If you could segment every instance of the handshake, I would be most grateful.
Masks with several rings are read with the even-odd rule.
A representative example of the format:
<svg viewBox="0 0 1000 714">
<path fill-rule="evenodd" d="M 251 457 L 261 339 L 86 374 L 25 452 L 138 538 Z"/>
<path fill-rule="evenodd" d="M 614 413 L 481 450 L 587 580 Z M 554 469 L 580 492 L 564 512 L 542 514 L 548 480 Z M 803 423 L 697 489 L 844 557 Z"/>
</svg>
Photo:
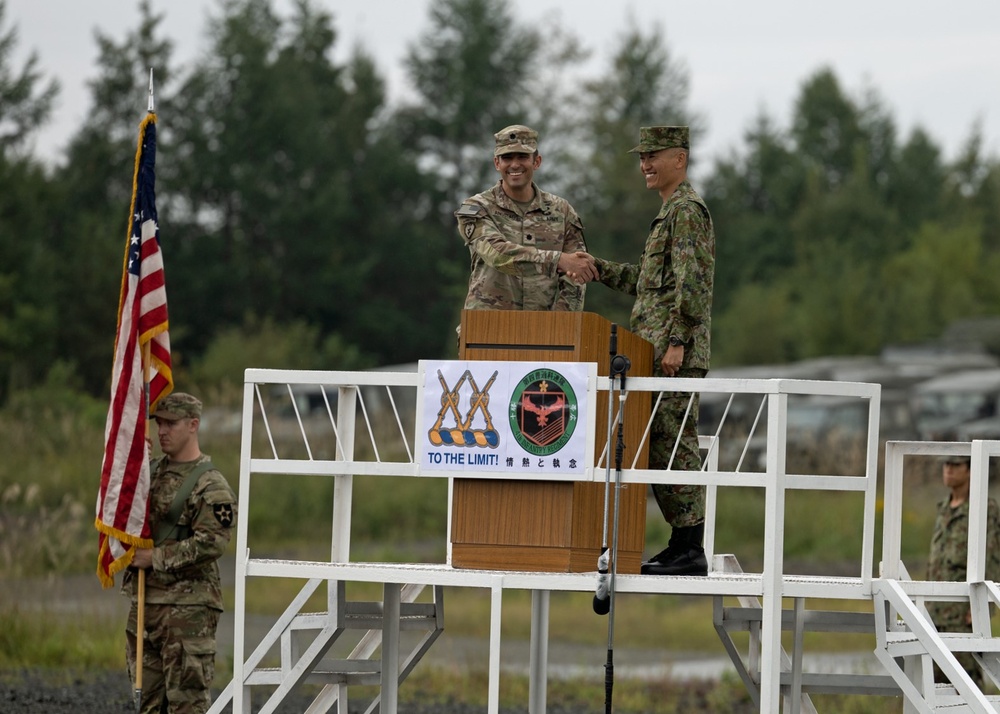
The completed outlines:
<svg viewBox="0 0 1000 714">
<path fill-rule="evenodd" d="M 583 284 L 594 281 L 599 280 L 600 276 L 593 256 L 583 251 L 577 251 L 573 253 L 561 253 L 558 264 L 558 271 L 566 275 L 569 279 L 578 284 Z"/>
</svg>

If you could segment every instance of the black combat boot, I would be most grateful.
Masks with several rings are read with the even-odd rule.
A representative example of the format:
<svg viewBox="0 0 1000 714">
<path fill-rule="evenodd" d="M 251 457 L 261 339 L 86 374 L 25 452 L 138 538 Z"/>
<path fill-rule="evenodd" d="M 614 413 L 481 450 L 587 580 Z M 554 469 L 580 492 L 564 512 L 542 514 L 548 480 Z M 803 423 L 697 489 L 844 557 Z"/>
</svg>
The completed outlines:
<svg viewBox="0 0 1000 714">
<path fill-rule="evenodd" d="M 668 547 L 641 565 L 641 574 L 707 576 L 707 561 L 702 543 L 704 534 L 704 522 L 690 527 L 673 527 Z"/>
</svg>

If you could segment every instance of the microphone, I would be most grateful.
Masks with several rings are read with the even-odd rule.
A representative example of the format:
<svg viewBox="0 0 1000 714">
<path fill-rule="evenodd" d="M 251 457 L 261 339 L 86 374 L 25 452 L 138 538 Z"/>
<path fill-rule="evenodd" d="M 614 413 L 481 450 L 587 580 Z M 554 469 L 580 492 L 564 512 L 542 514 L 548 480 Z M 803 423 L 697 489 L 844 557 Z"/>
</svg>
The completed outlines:
<svg viewBox="0 0 1000 714">
<path fill-rule="evenodd" d="M 610 610 L 611 599 L 609 579 L 608 577 L 609 569 L 609 551 L 605 546 L 598 560 L 598 578 L 596 591 L 593 601 L 593 608 L 595 613 L 599 615 L 607 615 Z"/>
</svg>

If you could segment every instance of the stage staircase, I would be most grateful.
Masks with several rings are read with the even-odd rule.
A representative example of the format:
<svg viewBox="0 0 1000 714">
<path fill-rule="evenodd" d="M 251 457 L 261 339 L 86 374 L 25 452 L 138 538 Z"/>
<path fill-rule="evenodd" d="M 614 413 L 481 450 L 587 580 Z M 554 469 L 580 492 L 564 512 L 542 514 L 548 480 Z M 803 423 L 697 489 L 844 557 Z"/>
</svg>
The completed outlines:
<svg viewBox="0 0 1000 714">
<path fill-rule="evenodd" d="M 991 635 L 989 609 L 1000 605 L 1000 588 L 992 581 L 948 584 L 950 600 L 963 599 L 959 592 L 966 586 L 975 624 L 973 633 L 939 633 L 933 625 L 922 600 L 940 589 L 939 584 L 873 580 L 873 612 L 809 609 L 806 598 L 793 598 L 793 607 L 781 610 L 781 631 L 792 634 L 790 652 L 783 646 L 780 652 L 780 691 L 786 712 L 813 714 L 817 711 L 810 694 L 862 694 L 884 696 L 905 696 L 904 712 L 1000 712 L 1000 695 L 986 696 L 953 655 L 970 651 L 984 671 L 984 679 L 1000 689 L 1000 639 Z M 714 597 L 714 625 L 739 677 L 759 708 L 761 687 L 760 648 L 763 608 L 758 597 L 739 596 L 737 606 L 726 606 L 724 597 Z M 883 670 L 879 672 L 806 672 L 803 667 L 804 635 L 810 632 L 874 634 L 876 641 L 874 653 Z M 732 555 L 716 555 L 716 573 L 743 572 Z M 733 633 L 749 633 L 749 647 L 741 653 Z M 933 666 L 937 664 L 953 683 L 934 683 Z"/>
<path fill-rule="evenodd" d="M 383 692 L 388 688 L 393 695 L 442 632 L 444 625 L 443 587 L 429 588 L 434 598 L 429 602 L 416 601 L 426 587 L 420 584 L 385 585 L 382 601 L 353 601 L 346 599 L 346 581 L 333 581 L 330 588 L 335 590 L 332 612 L 299 612 L 326 581 L 314 578 L 308 581 L 247 661 L 248 676 L 246 681 L 247 689 L 267 694 L 258 711 L 262 714 L 272 713 L 293 690 L 305 683 L 321 686 L 306 714 L 335 711 L 339 714 L 348 713 L 348 687 L 359 685 L 375 686 L 380 689 L 363 711 L 368 714 L 378 713 Z M 232 681 L 208 712 L 213 714 L 229 710 L 233 697 Z M 400 656 L 402 632 L 418 632 L 417 640 L 408 653 Z M 339 657 L 331 654 L 349 640 L 354 643 L 350 651 Z M 280 662 L 278 667 L 263 666 L 267 658 L 275 655 L 275 648 Z M 244 710 L 250 711 L 252 693 L 244 697 Z"/>
</svg>

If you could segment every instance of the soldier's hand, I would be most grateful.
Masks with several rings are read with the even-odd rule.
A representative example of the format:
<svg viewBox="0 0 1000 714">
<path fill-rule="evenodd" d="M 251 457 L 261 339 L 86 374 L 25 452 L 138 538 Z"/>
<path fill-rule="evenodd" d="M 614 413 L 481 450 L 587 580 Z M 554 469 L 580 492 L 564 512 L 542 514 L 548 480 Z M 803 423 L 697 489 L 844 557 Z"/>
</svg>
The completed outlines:
<svg viewBox="0 0 1000 714">
<path fill-rule="evenodd" d="M 579 284 L 583 284 L 599 279 L 599 273 L 593 256 L 583 251 L 577 251 L 573 253 L 561 253 L 558 266 L 559 271 L 565 273 L 570 279 Z"/>
<path fill-rule="evenodd" d="M 133 557 L 132 566 L 138 569 L 146 569 L 152 567 L 152 549 L 136 548 Z"/>
<path fill-rule="evenodd" d="M 678 345 L 676 346 L 669 346 L 661 361 L 661 365 L 664 375 L 670 377 L 675 376 L 679 370 L 683 362 L 684 352 L 684 345 Z"/>
</svg>

